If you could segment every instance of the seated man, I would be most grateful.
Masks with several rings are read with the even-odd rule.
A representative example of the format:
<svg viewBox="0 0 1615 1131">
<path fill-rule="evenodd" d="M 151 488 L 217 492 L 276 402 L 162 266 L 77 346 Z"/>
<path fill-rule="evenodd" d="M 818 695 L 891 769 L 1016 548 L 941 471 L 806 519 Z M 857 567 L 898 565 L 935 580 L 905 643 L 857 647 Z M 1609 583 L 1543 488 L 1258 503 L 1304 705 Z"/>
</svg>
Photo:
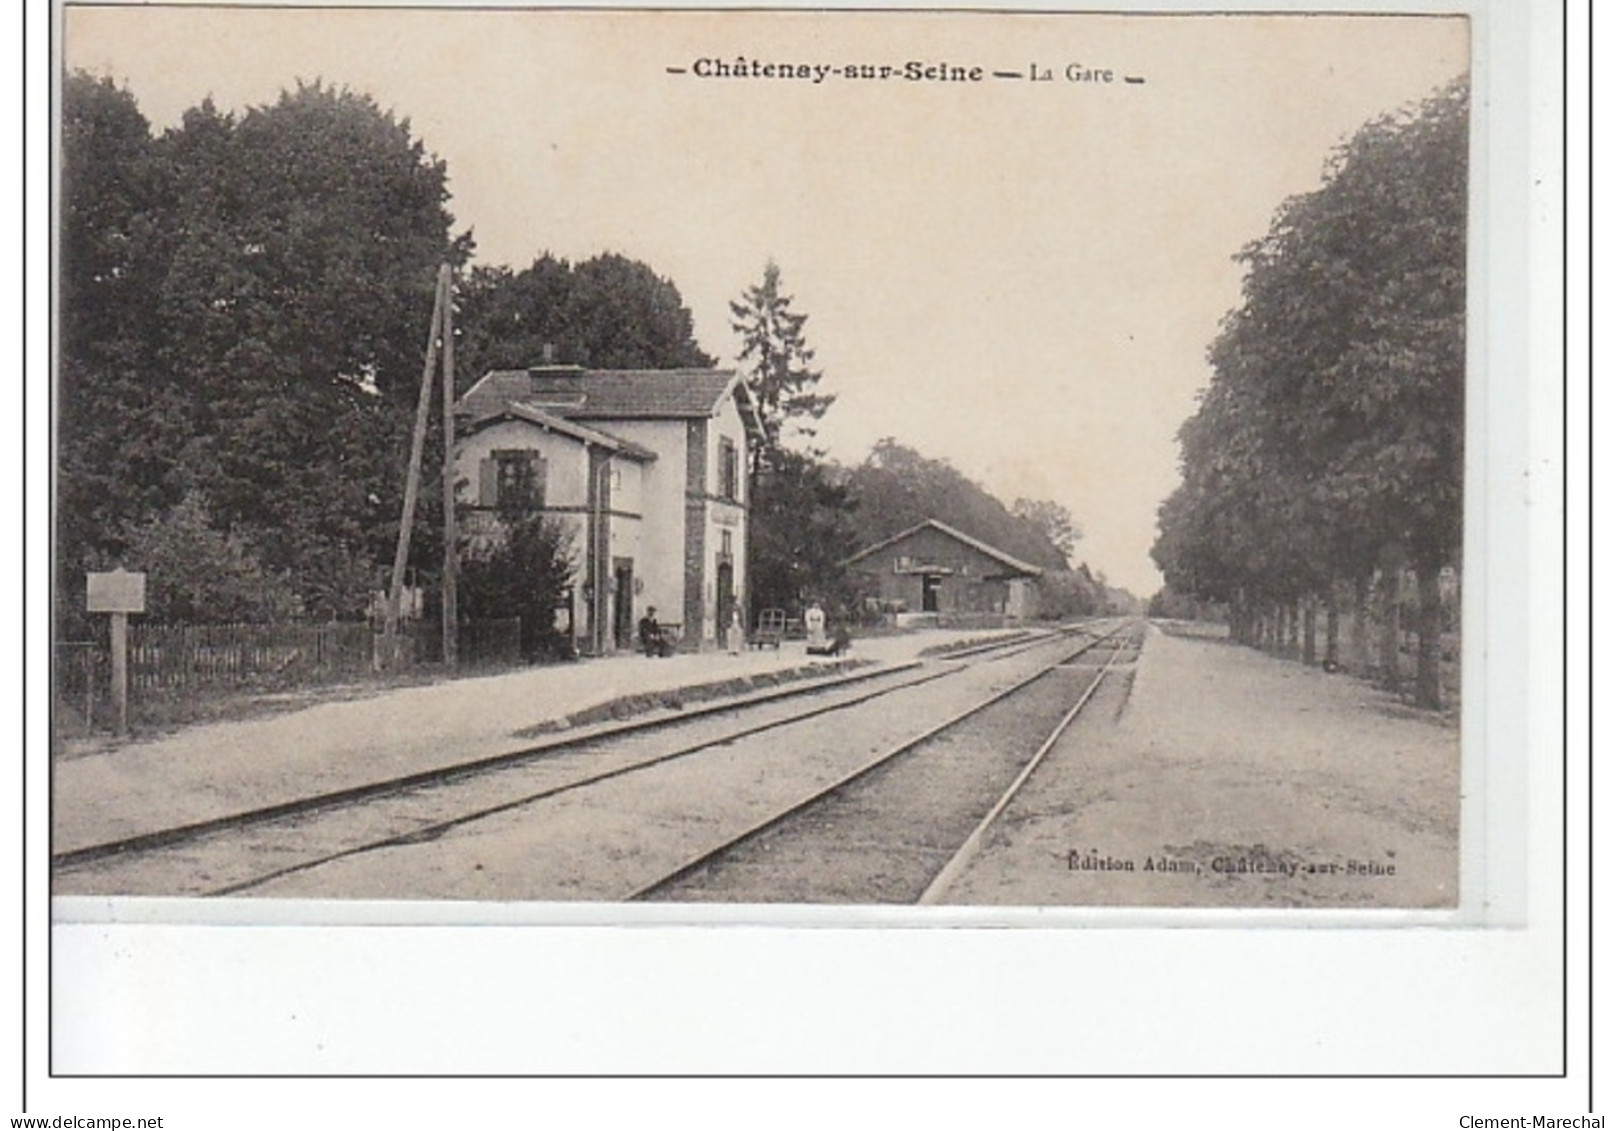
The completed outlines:
<svg viewBox="0 0 1615 1131">
<path fill-rule="evenodd" d="M 852 638 L 850 632 L 844 626 L 835 628 L 829 654 L 833 656 L 840 656 L 850 648 Z"/>
<path fill-rule="evenodd" d="M 649 657 L 665 656 L 669 654 L 668 644 L 656 619 L 656 608 L 652 606 L 647 608 L 646 615 L 638 622 L 638 634 L 640 643 L 645 655 Z"/>
</svg>

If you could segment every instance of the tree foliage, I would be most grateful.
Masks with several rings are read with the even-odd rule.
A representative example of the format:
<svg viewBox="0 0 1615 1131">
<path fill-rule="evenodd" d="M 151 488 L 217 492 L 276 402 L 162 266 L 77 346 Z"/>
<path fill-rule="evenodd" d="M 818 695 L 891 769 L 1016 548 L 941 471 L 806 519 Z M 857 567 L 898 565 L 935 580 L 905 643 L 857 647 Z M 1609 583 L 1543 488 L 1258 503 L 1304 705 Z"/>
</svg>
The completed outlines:
<svg viewBox="0 0 1615 1131">
<path fill-rule="evenodd" d="M 1371 121 L 1333 155 L 1320 189 L 1284 202 L 1266 236 L 1239 253 L 1247 269 L 1243 305 L 1228 316 L 1208 355 L 1214 375 L 1196 414 L 1180 430 L 1183 484 L 1162 506 L 1154 556 L 1175 593 L 1245 606 L 1298 600 L 1342 582 L 1411 565 L 1430 594 L 1440 569 L 1457 563 L 1461 542 L 1464 377 L 1468 84 L 1461 78 L 1412 110 Z M 1435 640 L 1440 610 L 1421 610 L 1420 699 L 1437 700 Z"/>
<path fill-rule="evenodd" d="M 815 599 L 830 607 L 833 615 L 845 615 L 857 606 L 856 593 L 843 563 L 856 551 L 855 504 L 819 452 L 788 447 L 786 440 L 812 437 L 814 425 L 831 407 L 835 397 L 814 392 L 822 374 L 810 367 L 815 354 L 805 341 L 806 315 L 791 311 L 792 298 L 781 290 L 779 267 L 769 260 L 761 283 L 748 288 L 738 301 L 731 302 L 732 329 L 740 338 L 739 360 L 746 369 L 744 379 L 758 407 L 763 436 L 752 441 L 749 470 L 748 586 L 753 610 L 775 607 L 798 611 Z"/>
<path fill-rule="evenodd" d="M 461 616 L 471 620 L 521 617 L 522 651 L 529 658 L 560 655 L 566 645 L 555 628 L 555 610 L 563 604 L 576 572 L 576 550 L 570 527 L 539 512 L 505 511 L 499 516 L 495 532 L 467 540 L 462 552 L 458 599 Z"/>
<path fill-rule="evenodd" d="M 806 343 L 804 331 L 807 315 L 791 311 L 792 297 L 781 290 L 779 267 L 771 260 L 766 264 L 762 283 L 749 287 L 739 301 L 731 302 L 732 328 L 741 340 L 740 362 L 747 367 L 746 381 L 758 405 L 765 436 L 753 451 L 753 469 L 765 467 L 782 449 L 785 439 L 814 436 L 813 422 L 822 418 L 834 401 L 834 396 L 814 392 L 823 374 L 811 367 L 815 353 Z"/>
<path fill-rule="evenodd" d="M 265 623 L 288 619 L 302 612 L 301 600 L 286 578 L 265 567 L 245 540 L 230 531 L 218 529 L 204 494 L 194 490 L 169 510 L 130 528 L 125 535 L 127 567 L 147 574 L 147 615 L 160 622 L 211 621 Z"/>
<path fill-rule="evenodd" d="M 461 335 L 459 372 L 466 386 L 491 369 L 532 367 L 550 357 L 555 363 L 619 369 L 705 367 L 714 362 L 694 341 L 693 318 L 673 281 L 660 277 L 646 264 L 610 252 L 575 264 L 546 254 L 518 273 L 504 267 L 478 267 L 470 273 L 460 289 L 457 325 Z"/>
<path fill-rule="evenodd" d="M 108 80 L 75 71 L 64 80 L 62 95 L 60 338 L 57 396 L 57 488 L 59 592 L 81 594 L 84 570 L 104 564 L 121 531 L 178 503 L 185 490 L 180 454 L 189 432 L 190 405 L 175 381 L 155 364 L 161 339 L 155 310 L 165 265 L 161 207 L 168 194 L 168 177 L 156 158 L 148 124 L 131 95 Z"/>
<path fill-rule="evenodd" d="M 64 84 L 62 355 L 59 393 L 59 552 L 65 591 L 88 560 L 117 560 L 129 550 L 126 535 L 199 489 L 207 493 L 207 519 L 275 575 L 287 578 L 309 615 L 362 612 L 396 525 L 410 411 L 438 263 L 464 261 L 470 241 L 450 235 L 445 169 L 410 135 L 409 126 L 362 95 L 314 82 L 235 117 L 205 103 L 186 112 L 181 125 L 154 139 L 130 96 L 106 80 L 75 72 Z"/>
<path fill-rule="evenodd" d="M 854 519 L 860 545 L 870 545 L 933 518 L 1038 567 L 1058 571 L 1070 568 L 1064 551 L 1049 538 L 1045 522 L 1012 512 L 1004 504 L 945 460 L 930 458 L 888 436 L 877 442 L 866 459 L 846 474 L 847 493 L 857 506 Z"/>
<path fill-rule="evenodd" d="M 1104 587 L 1096 582 L 1085 566 L 1078 569 L 1046 572 L 1039 580 L 1038 614 L 1045 619 L 1060 620 L 1072 617 L 1094 615 L 1104 607 L 1105 599 Z"/>
<path fill-rule="evenodd" d="M 750 592 L 754 610 L 773 607 L 798 610 L 815 598 L 833 611 L 853 608 L 857 594 L 843 564 L 858 548 L 853 505 L 845 487 L 835 483 L 828 467 L 810 454 L 783 450 L 753 478 L 750 515 Z"/>
<path fill-rule="evenodd" d="M 1047 541 L 1069 562 L 1075 551 L 1076 543 L 1082 536 L 1081 530 L 1066 507 L 1053 501 L 1017 498 L 1010 508 L 1012 514 L 1041 532 Z"/>
</svg>

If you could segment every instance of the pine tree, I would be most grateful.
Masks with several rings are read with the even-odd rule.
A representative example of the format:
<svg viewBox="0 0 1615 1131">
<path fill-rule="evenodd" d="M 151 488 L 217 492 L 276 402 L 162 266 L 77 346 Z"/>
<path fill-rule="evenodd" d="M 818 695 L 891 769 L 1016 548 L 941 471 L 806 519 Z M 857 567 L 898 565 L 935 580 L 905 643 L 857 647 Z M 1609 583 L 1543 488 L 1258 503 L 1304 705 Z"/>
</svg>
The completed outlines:
<svg viewBox="0 0 1615 1131">
<path fill-rule="evenodd" d="M 749 366 L 746 382 L 757 402 L 765 434 L 763 441 L 753 448 L 752 469 L 754 475 L 771 465 L 781 449 L 787 423 L 802 437 L 812 437 L 815 431 L 810 422 L 820 420 L 836 398 L 813 392 L 823 374 L 811 368 L 815 352 L 807 346 L 803 331 L 808 316 L 791 311 L 792 297 L 781 292 L 779 267 L 771 260 L 766 264 L 762 284 L 748 288 L 740 302 L 731 302 L 732 326 L 743 342 L 739 360 Z"/>
</svg>

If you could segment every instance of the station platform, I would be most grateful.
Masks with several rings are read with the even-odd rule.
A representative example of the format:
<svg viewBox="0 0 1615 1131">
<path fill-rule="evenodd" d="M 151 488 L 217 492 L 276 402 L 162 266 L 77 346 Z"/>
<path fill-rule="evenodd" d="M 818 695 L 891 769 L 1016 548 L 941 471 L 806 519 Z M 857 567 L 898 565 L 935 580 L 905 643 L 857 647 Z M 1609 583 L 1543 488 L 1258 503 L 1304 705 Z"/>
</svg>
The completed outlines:
<svg viewBox="0 0 1615 1131">
<path fill-rule="evenodd" d="M 52 854 L 59 853 L 414 774 L 443 769 L 610 727 L 620 715 L 676 711 L 679 700 L 719 701 L 759 694 L 766 688 L 858 671 L 872 672 L 910 663 L 928 649 L 1013 633 L 933 630 L 859 639 L 841 659 L 809 657 L 801 641 L 736 654 L 713 652 L 656 658 L 626 654 L 393 689 L 256 719 L 195 725 L 164 736 L 85 751 L 57 752 L 52 765 Z"/>
</svg>

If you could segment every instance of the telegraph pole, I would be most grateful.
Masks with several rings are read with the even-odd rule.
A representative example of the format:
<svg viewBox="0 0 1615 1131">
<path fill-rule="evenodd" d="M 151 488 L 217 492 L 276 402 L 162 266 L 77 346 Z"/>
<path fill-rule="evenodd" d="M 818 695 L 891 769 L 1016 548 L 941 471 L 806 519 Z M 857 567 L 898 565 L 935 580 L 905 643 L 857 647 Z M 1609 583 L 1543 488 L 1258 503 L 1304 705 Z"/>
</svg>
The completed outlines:
<svg viewBox="0 0 1615 1131">
<path fill-rule="evenodd" d="M 442 477 L 443 533 L 442 606 L 443 656 L 445 665 L 450 668 L 458 666 L 457 605 L 458 561 L 455 495 L 456 473 L 454 456 L 455 440 L 454 404 L 455 399 L 453 309 L 453 281 L 450 265 L 441 266 L 439 287 L 442 298 L 442 342 L 443 368 L 442 391 L 444 447 Z"/>
<path fill-rule="evenodd" d="M 439 272 L 415 421 L 403 508 L 384 621 L 382 648 L 377 662 L 386 670 L 398 666 L 398 633 L 402 592 L 418 493 L 422 457 L 429 416 L 432 389 L 437 360 L 437 348 L 447 297 L 448 266 L 444 265 Z"/>
</svg>

